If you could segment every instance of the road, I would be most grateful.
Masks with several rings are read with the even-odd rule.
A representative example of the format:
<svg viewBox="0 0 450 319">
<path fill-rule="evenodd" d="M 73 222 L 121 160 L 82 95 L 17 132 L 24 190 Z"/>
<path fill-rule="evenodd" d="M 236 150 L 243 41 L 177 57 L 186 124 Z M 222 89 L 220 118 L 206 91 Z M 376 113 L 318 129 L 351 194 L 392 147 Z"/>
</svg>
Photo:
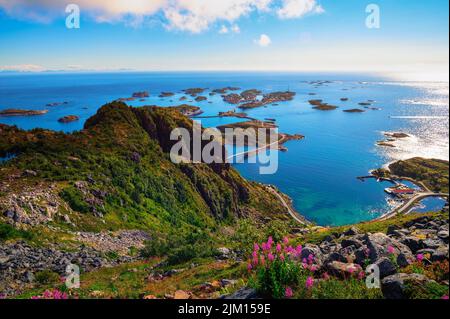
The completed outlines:
<svg viewBox="0 0 450 319">
<path fill-rule="evenodd" d="M 306 221 L 301 219 L 297 213 L 292 209 L 291 205 L 287 203 L 285 199 L 281 196 L 279 192 L 272 187 L 270 186 L 266 186 L 267 189 L 271 192 L 279 199 L 282 204 L 288 211 L 292 218 L 302 225 L 306 226 L 309 225 Z"/>
<path fill-rule="evenodd" d="M 270 144 L 266 144 L 263 146 L 259 148 L 238 153 L 228 157 L 227 160 L 228 163 L 231 159 L 236 158 L 239 156 L 246 156 L 255 155 L 259 153 L 260 151 L 265 150 L 270 148 L 274 145 L 276 144 L 281 145 L 286 142 L 287 138 L 288 137 L 284 134 L 280 134 L 280 139 Z"/>
<path fill-rule="evenodd" d="M 395 208 L 394 210 L 387 214 L 377 219 L 377 220 L 381 221 L 389 219 L 394 217 L 399 214 L 406 213 L 410 210 L 419 202 L 429 197 L 443 197 L 448 198 L 449 194 L 440 193 L 426 192 L 422 192 L 415 195 L 410 199 L 404 203 L 399 207 Z"/>
</svg>

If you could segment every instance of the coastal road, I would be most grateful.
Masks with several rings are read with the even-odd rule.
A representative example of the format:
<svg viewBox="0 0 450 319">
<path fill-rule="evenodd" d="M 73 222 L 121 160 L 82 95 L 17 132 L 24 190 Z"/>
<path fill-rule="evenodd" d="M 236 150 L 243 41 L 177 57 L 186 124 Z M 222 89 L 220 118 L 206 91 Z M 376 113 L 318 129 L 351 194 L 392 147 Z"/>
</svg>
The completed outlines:
<svg viewBox="0 0 450 319">
<path fill-rule="evenodd" d="M 228 162 L 232 159 L 242 155 L 244 156 L 257 155 L 260 151 L 265 150 L 270 148 L 274 145 L 276 144 L 281 145 L 287 141 L 287 136 L 284 134 L 280 134 L 280 139 L 270 144 L 265 145 L 259 148 L 254 150 L 250 150 L 238 153 L 228 157 L 227 159 L 227 163 Z"/>
<path fill-rule="evenodd" d="M 301 219 L 297 213 L 293 210 L 291 205 L 287 203 L 285 199 L 281 196 L 279 192 L 272 187 L 270 186 L 266 186 L 267 189 L 271 192 L 279 199 L 282 204 L 288 211 L 292 218 L 302 225 L 307 226 L 308 224 L 307 222 Z"/>
<path fill-rule="evenodd" d="M 422 193 L 418 193 L 406 202 L 401 205 L 400 207 L 396 208 L 391 212 L 377 219 L 379 221 L 381 221 L 389 219 L 394 217 L 399 214 L 406 213 L 413 208 L 416 204 L 424 199 L 431 197 L 438 197 L 449 198 L 449 194 L 440 193 L 426 192 L 420 192 Z"/>
</svg>

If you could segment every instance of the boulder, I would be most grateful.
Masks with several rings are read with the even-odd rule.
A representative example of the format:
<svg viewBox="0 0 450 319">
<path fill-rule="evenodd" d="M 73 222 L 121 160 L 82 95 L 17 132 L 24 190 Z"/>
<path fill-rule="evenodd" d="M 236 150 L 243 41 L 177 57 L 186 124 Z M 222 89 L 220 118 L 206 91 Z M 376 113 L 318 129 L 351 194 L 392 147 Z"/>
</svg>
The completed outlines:
<svg viewBox="0 0 450 319">
<path fill-rule="evenodd" d="M 345 239 L 341 242 L 341 246 L 344 248 L 354 246 L 352 247 L 359 248 L 363 246 L 363 243 L 360 241 L 356 239 L 351 239 Z"/>
<path fill-rule="evenodd" d="M 354 236 L 360 233 L 358 229 L 355 227 L 351 227 L 350 229 L 343 233 L 345 234 L 342 235 L 347 236 Z"/>
<path fill-rule="evenodd" d="M 449 242 L 449 233 L 448 228 L 447 230 L 443 230 L 439 231 L 437 235 L 439 238 L 447 243 Z"/>
<path fill-rule="evenodd" d="M 449 259 L 449 247 L 447 246 L 441 246 L 432 253 L 431 257 L 431 261 L 433 262 L 437 262 L 447 260 Z"/>
<path fill-rule="evenodd" d="M 186 300 L 191 298 L 191 295 L 189 293 L 182 290 L 177 290 L 179 291 L 176 291 L 173 297 L 173 299 L 180 300 Z"/>
<path fill-rule="evenodd" d="M 326 268 L 330 274 L 340 278 L 347 278 L 358 274 L 362 271 L 362 267 L 359 265 L 351 263 L 345 263 L 337 261 L 334 261 L 327 264 Z"/>
<path fill-rule="evenodd" d="M 386 277 L 394 274 L 397 273 L 397 268 L 395 264 L 388 258 L 384 257 L 380 259 L 379 259 L 376 264 L 379 268 L 380 272 L 380 278 L 382 279 Z"/>
<path fill-rule="evenodd" d="M 407 246 L 396 240 L 382 233 L 377 233 L 373 234 L 369 234 L 365 235 L 364 242 L 367 246 L 368 259 L 370 259 L 371 263 L 376 263 L 380 258 L 387 257 L 391 257 L 391 254 L 394 254 L 397 258 L 397 263 L 402 267 L 406 266 L 414 261 L 414 257 L 411 251 Z M 393 247 L 393 253 L 389 252 L 389 247 Z M 358 263 L 360 263 L 360 259 L 357 254 Z"/>
<path fill-rule="evenodd" d="M 317 245 L 310 244 L 306 244 L 303 249 L 300 256 L 301 259 L 308 259 L 309 255 L 313 255 L 316 262 L 317 263 L 319 264 L 323 262 L 323 256 L 320 249 Z"/>
<path fill-rule="evenodd" d="M 407 287 L 413 285 L 423 285 L 431 281 L 423 275 L 417 274 L 411 274 L 399 273 L 387 277 L 382 280 L 382 290 L 383 294 L 386 299 L 404 299 L 408 298 Z"/>
<path fill-rule="evenodd" d="M 402 239 L 400 242 L 408 247 L 412 252 L 412 253 L 416 253 L 419 250 L 425 248 L 423 241 L 415 237 L 410 236 Z"/>
<path fill-rule="evenodd" d="M 343 263 L 347 262 L 347 258 L 345 257 L 341 254 L 337 252 L 334 252 L 330 254 L 326 257 L 325 264 L 326 264 L 330 263 L 334 261 L 338 261 Z"/>
<path fill-rule="evenodd" d="M 442 244 L 442 242 L 441 241 L 437 239 L 433 239 L 429 238 L 430 239 L 425 239 L 423 242 L 424 248 L 435 249 L 439 248 Z"/>
<path fill-rule="evenodd" d="M 257 299 L 259 298 L 257 293 L 256 290 L 249 288 L 243 288 L 239 290 L 230 295 L 222 296 L 221 299 L 228 299 L 235 300 L 242 299 L 240 300 L 251 299 Z"/>
</svg>

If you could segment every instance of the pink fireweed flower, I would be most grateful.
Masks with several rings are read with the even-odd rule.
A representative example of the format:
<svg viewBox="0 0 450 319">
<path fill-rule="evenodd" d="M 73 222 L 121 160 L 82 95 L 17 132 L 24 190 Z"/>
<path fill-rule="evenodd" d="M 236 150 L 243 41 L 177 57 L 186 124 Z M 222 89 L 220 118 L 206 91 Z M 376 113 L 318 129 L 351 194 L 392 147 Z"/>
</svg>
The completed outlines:
<svg viewBox="0 0 450 319">
<path fill-rule="evenodd" d="M 262 250 L 265 251 L 268 249 L 268 248 L 266 244 L 267 243 L 262 243 L 261 246 Z"/>
<path fill-rule="evenodd" d="M 422 262 L 424 258 L 424 255 L 422 254 L 418 254 L 416 258 L 417 258 L 417 261 Z"/>
<path fill-rule="evenodd" d="M 267 243 L 270 245 L 272 245 L 274 242 L 272 236 L 269 236 L 268 239 Z"/>
<path fill-rule="evenodd" d="M 261 255 L 260 257 L 260 261 L 261 265 L 263 265 L 264 267 L 265 263 L 265 259 L 264 255 Z"/>
<path fill-rule="evenodd" d="M 328 273 L 326 272 L 325 272 L 322 277 L 323 277 L 324 280 L 328 280 L 330 277 Z"/>
<path fill-rule="evenodd" d="M 358 279 L 361 280 L 365 278 L 365 273 L 362 271 L 360 271 L 358 275 Z"/>
<path fill-rule="evenodd" d="M 258 257 L 257 255 L 254 259 L 253 257 L 252 263 L 255 268 L 257 266 L 259 261 Z"/>
<path fill-rule="evenodd" d="M 302 266 L 305 270 L 306 269 L 308 268 L 308 264 L 304 262 L 303 261 Z"/>
<path fill-rule="evenodd" d="M 253 259 L 257 259 L 258 257 L 258 252 L 257 251 L 253 251 L 252 255 Z"/>
<path fill-rule="evenodd" d="M 254 251 L 258 252 L 260 249 L 259 245 L 256 243 L 254 245 Z"/>
<path fill-rule="evenodd" d="M 312 277 L 308 277 L 306 281 L 305 285 L 307 289 L 311 289 L 314 283 L 314 279 Z"/>
<path fill-rule="evenodd" d="M 351 275 L 355 272 L 355 268 L 351 267 L 350 268 L 349 266 L 348 271 L 350 274 Z"/>
<path fill-rule="evenodd" d="M 294 252 L 294 248 L 292 246 L 288 246 L 286 249 L 286 252 L 289 253 L 289 254 Z"/>
<path fill-rule="evenodd" d="M 298 245 L 296 249 L 296 252 L 299 254 L 301 254 L 302 250 L 302 245 Z"/>
<path fill-rule="evenodd" d="M 449 296 L 448 295 L 444 295 L 442 298 L 442 300 L 449 300 Z"/>
<path fill-rule="evenodd" d="M 282 249 L 281 244 L 277 244 L 276 249 L 277 252 L 280 253 Z"/>
<path fill-rule="evenodd" d="M 271 253 L 269 253 L 268 256 L 268 260 L 271 262 L 273 262 L 275 258 L 273 254 Z"/>
<path fill-rule="evenodd" d="M 248 263 L 247 268 L 247 269 L 249 272 L 252 271 L 253 267 L 251 263 Z"/>
<path fill-rule="evenodd" d="M 311 272 L 315 272 L 317 270 L 317 266 L 315 265 L 311 265 L 309 268 Z"/>
<path fill-rule="evenodd" d="M 286 246 L 289 242 L 289 241 L 288 237 L 284 237 L 283 240 L 283 242 Z"/>
<path fill-rule="evenodd" d="M 388 251 L 390 254 L 394 254 L 395 252 L 395 251 L 394 247 L 390 246 L 388 247 Z"/>
<path fill-rule="evenodd" d="M 308 257 L 308 262 L 309 264 L 313 264 L 314 260 L 314 257 L 311 253 Z"/>
<path fill-rule="evenodd" d="M 281 254 L 279 257 L 281 261 L 285 261 L 285 257 L 284 254 Z"/>
<path fill-rule="evenodd" d="M 289 287 L 287 287 L 285 291 L 285 297 L 288 298 L 292 298 L 293 296 L 293 292 L 291 288 Z"/>
</svg>

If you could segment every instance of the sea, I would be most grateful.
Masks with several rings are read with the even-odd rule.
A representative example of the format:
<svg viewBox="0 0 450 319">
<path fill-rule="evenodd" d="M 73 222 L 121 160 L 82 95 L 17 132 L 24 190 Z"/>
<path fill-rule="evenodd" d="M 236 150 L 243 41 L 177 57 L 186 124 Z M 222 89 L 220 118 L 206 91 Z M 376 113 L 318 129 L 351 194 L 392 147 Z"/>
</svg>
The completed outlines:
<svg viewBox="0 0 450 319">
<path fill-rule="evenodd" d="M 275 119 L 280 132 L 305 135 L 305 140 L 286 142 L 288 152 L 278 152 L 278 171 L 271 175 L 261 175 L 259 164 L 249 163 L 234 164 L 236 168 L 246 179 L 274 185 L 291 198 L 295 209 L 309 220 L 323 226 L 340 226 L 370 220 L 388 213 L 395 204 L 383 190 L 390 184 L 373 180 L 360 181 L 357 177 L 368 175 L 370 170 L 385 166 L 392 162 L 418 156 L 428 158 L 449 159 L 449 82 L 402 82 L 367 74 L 290 73 L 272 72 L 129 72 L 107 73 L 55 73 L 0 73 L 0 110 L 9 109 L 48 110 L 48 114 L 37 116 L 0 117 L 0 123 L 17 126 L 23 129 L 44 128 L 58 131 L 73 132 L 82 129 L 86 119 L 95 114 L 102 105 L 120 98 L 130 97 L 134 92 L 149 91 L 150 97 L 144 101 L 135 100 L 126 103 L 136 107 L 148 105 L 175 106 L 184 103 L 201 107 L 204 116 L 215 116 L 220 112 L 236 109 L 236 106 L 225 103 L 219 95 L 209 96 L 210 90 L 231 86 L 247 89 L 258 89 L 265 93 L 290 90 L 297 93 L 294 100 L 244 111 L 251 117 L 262 120 L 269 118 Z M 190 98 L 182 102 L 178 100 L 185 95 L 182 90 L 198 87 L 207 89 L 203 95 L 209 97 L 207 101 L 197 102 Z M 413 210 L 420 212 L 440 210 L 446 202 L 438 198 L 425 200 Z M 410 137 L 392 142 L 396 147 L 381 147 L 376 145 L 377 141 L 386 139 L 384 133 L 401 132 L 407 133 Z M 243 121 L 241 118 L 199 118 L 205 128 Z M 320 99 L 327 103 L 338 106 L 333 112 L 316 110 L 307 102 L 312 99 Z M 81 120 L 66 124 L 59 123 L 58 119 L 67 115 L 77 115 Z M 364 113 L 347 113 L 342 111 L 355 108 L 364 109 Z M 161 92 L 175 92 L 173 97 L 159 98 Z M 12 160 L 16 154 L 9 154 L 3 161 Z M 371 105 L 365 108 L 359 104 L 369 101 Z M 55 102 L 55 106 L 46 106 Z"/>
</svg>

